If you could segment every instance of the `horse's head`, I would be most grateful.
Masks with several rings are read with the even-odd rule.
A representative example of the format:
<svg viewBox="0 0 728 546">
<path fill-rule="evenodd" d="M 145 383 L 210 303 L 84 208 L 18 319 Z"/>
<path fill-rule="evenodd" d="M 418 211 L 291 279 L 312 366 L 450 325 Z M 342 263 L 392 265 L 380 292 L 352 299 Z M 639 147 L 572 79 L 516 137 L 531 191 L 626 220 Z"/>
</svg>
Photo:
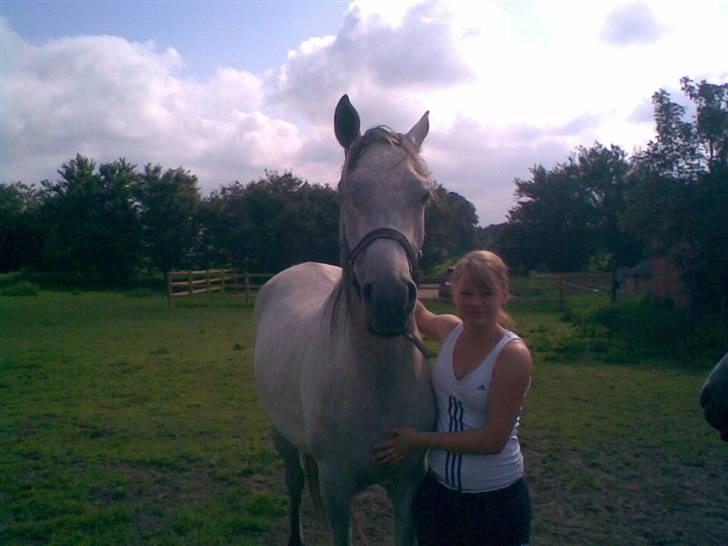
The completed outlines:
<svg viewBox="0 0 728 546">
<path fill-rule="evenodd" d="M 703 408 L 706 421 L 712 426 L 720 431 L 721 437 L 724 441 L 728 441 L 728 352 L 711 372 L 701 390 L 700 397 L 700 403 Z"/>
<path fill-rule="evenodd" d="M 397 335 L 407 331 L 417 295 L 416 268 L 424 238 L 424 210 L 431 193 L 431 182 L 428 171 L 419 156 L 419 149 L 429 129 L 428 113 L 424 114 L 407 134 L 397 134 L 384 127 L 376 127 L 361 135 L 358 114 L 345 94 L 338 103 L 335 114 L 335 131 L 337 139 L 345 150 L 345 161 L 339 186 L 341 198 L 341 233 L 344 268 L 361 301 L 365 304 L 368 328 L 374 334 L 385 336 Z"/>
</svg>

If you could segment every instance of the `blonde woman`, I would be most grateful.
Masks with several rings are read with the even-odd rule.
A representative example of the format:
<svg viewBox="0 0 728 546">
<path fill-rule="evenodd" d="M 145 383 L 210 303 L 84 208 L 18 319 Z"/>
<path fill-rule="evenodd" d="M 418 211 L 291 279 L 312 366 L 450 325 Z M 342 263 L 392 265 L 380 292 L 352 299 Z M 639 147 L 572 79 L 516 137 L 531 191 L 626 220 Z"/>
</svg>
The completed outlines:
<svg viewBox="0 0 728 546">
<path fill-rule="evenodd" d="M 523 461 L 517 431 L 522 406 L 531 381 L 532 359 L 526 344 L 510 330 L 511 320 L 503 308 L 510 295 L 508 271 L 500 257 L 490 251 L 473 251 L 456 263 L 452 278 L 453 298 L 458 315 L 435 315 L 418 302 L 416 310 L 417 326 L 424 334 L 441 342 L 442 346 L 433 371 L 433 387 L 436 395 L 438 412 L 436 432 L 422 432 L 409 427 L 397 427 L 386 430 L 392 438 L 374 448 L 375 459 L 382 464 L 397 464 L 417 450 L 429 449 L 428 475 L 413 504 L 419 545 L 520 545 L 529 543 L 531 508 L 528 488 L 523 478 Z"/>
</svg>

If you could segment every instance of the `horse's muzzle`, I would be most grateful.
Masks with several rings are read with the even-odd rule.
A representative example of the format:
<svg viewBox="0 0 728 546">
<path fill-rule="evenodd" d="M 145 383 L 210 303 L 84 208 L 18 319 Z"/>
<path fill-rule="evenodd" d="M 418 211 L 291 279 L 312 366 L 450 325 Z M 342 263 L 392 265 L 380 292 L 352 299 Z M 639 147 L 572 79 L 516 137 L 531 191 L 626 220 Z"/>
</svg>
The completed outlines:
<svg viewBox="0 0 728 546">
<path fill-rule="evenodd" d="M 399 335 L 409 331 L 411 315 L 415 305 L 417 296 L 417 289 L 415 283 L 411 281 L 402 281 L 391 278 L 365 284 L 362 289 L 362 298 L 366 309 L 368 330 L 375 335 L 386 337 Z"/>
</svg>

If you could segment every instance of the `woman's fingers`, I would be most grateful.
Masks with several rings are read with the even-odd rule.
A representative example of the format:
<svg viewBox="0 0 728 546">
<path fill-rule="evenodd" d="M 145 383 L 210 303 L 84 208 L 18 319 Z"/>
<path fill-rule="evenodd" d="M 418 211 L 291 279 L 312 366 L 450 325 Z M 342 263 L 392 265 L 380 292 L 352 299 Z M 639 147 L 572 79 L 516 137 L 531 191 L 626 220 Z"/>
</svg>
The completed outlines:
<svg viewBox="0 0 728 546">
<path fill-rule="evenodd" d="M 374 446 L 372 449 L 372 452 L 378 452 L 390 450 L 395 450 L 398 443 L 397 438 L 392 438 Z"/>
<path fill-rule="evenodd" d="M 405 456 L 397 451 L 401 448 L 399 436 L 407 427 L 390 427 L 385 430 L 385 433 L 393 437 L 373 447 L 371 450 L 372 455 L 375 461 L 382 464 L 397 464 L 404 461 Z"/>
<path fill-rule="evenodd" d="M 405 460 L 402 456 L 391 454 L 384 457 L 379 458 L 375 458 L 375 461 L 381 464 L 399 464 Z"/>
<path fill-rule="evenodd" d="M 372 450 L 373 457 L 376 462 L 384 464 L 401 463 L 404 459 L 404 455 L 398 453 L 395 446 L 390 442 L 386 442 L 374 447 Z"/>
</svg>

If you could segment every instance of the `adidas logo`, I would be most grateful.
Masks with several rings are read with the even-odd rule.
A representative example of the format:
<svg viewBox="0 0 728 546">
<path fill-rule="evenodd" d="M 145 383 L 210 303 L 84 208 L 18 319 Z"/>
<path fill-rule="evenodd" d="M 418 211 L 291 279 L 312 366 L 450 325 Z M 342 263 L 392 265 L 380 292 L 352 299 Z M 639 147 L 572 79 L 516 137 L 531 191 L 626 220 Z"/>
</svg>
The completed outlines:
<svg viewBox="0 0 728 546">
<path fill-rule="evenodd" d="M 483 391 L 485 390 L 485 385 L 483 384 L 482 384 L 476 388 L 478 389 L 476 390 Z"/>
</svg>

